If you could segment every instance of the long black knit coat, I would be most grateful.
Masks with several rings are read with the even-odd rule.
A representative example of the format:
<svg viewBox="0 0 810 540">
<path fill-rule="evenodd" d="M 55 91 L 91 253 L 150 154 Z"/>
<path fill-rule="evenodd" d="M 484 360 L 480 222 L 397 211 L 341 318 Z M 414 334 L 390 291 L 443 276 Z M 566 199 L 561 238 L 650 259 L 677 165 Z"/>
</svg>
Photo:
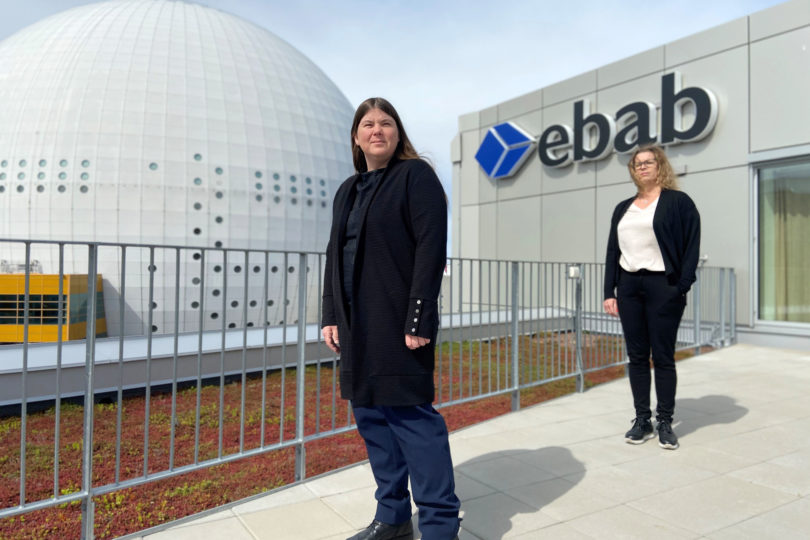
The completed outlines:
<svg viewBox="0 0 810 540">
<path fill-rule="evenodd" d="M 447 226 L 447 206 L 444 191 L 432 168 L 420 159 L 401 160 L 392 159 L 383 176 L 376 184 L 362 221 L 354 263 L 353 290 L 350 309 L 342 287 L 342 255 L 347 217 L 353 203 L 358 174 L 348 178 L 336 192 L 333 207 L 333 218 L 325 265 L 322 326 L 338 325 L 340 346 L 340 375 L 341 397 L 352 400 L 354 406 L 404 406 L 431 403 L 434 398 L 433 374 L 435 345 L 439 322 L 438 299 L 446 256 Z M 412 351 L 405 346 L 405 333 L 430 339 L 431 343 Z"/>
</svg>

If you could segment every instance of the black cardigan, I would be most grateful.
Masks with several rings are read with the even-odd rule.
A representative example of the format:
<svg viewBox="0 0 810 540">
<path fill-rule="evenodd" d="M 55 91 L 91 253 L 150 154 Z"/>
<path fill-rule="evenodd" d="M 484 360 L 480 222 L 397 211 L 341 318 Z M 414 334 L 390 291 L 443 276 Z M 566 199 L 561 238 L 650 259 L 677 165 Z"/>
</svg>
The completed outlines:
<svg viewBox="0 0 810 540">
<path fill-rule="evenodd" d="M 682 295 L 687 293 L 696 279 L 696 272 L 699 256 L 700 228 L 700 216 L 694 203 L 688 195 L 681 191 L 664 189 L 661 193 L 655 211 L 653 221 L 653 230 L 663 257 L 666 276 L 670 285 L 677 286 Z M 634 196 L 618 204 L 613 213 L 607 247 L 604 287 L 604 299 L 616 298 L 615 289 L 618 283 L 620 252 L 617 229 L 619 222 L 636 197 Z"/>
<path fill-rule="evenodd" d="M 358 174 L 348 178 L 336 192 L 333 207 L 333 218 L 325 265 L 322 326 L 337 325 L 341 350 L 340 373 L 341 396 L 357 406 L 402 406 L 429 403 L 434 399 L 434 351 L 439 322 L 438 299 L 446 259 L 447 207 L 444 191 L 432 168 L 421 159 L 390 161 L 383 176 L 374 187 L 362 221 L 354 263 L 351 310 L 342 292 L 342 248 L 348 214 L 352 206 Z M 430 344 L 413 350 L 405 346 L 405 333 L 431 339 Z"/>
</svg>

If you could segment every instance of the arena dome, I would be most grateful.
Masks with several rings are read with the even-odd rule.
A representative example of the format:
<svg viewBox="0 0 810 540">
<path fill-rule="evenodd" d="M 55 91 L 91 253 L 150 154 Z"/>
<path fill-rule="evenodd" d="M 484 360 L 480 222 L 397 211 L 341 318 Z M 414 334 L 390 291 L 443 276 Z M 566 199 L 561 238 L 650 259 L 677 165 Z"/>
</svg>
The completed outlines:
<svg viewBox="0 0 810 540">
<path fill-rule="evenodd" d="M 175 0 L 121 0 L 81 6 L 45 19 L 0 42 L 0 237 L 43 240 L 113 242 L 223 248 L 323 251 L 328 237 L 333 192 L 352 171 L 348 134 L 354 108 L 321 70 L 296 49 L 268 31 L 235 16 L 192 3 Z M 141 333 L 145 327 L 147 254 L 138 252 L 127 256 L 127 312 L 124 333 Z M 211 251 L 201 273 L 198 253 L 183 251 L 179 271 L 182 281 L 181 330 L 193 330 L 200 314 L 191 307 L 200 294 L 190 281 L 224 262 L 224 252 Z M 121 256 L 111 253 L 102 256 L 109 333 L 122 332 L 116 300 Z M 152 329 L 173 331 L 172 316 L 162 309 L 174 296 L 174 274 L 156 286 Z M 264 269 L 264 257 L 248 260 L 245 254 L 207 282 L 205 293 L 209 295 L 236 265 Z M 86 248 L 66 247 L 65 272 L 86 273 Z M 58 273 L 57 249 L 32 247 L 32 255 L 46 273 Z M 0 258 L 18 265 L 23 258 L 20 246 L 3 245 Z M 239 308 L 228 320 L 237 326 L 248 323 Z M 168 262 L 175 267 L 175 253 Z"/>
</svg>

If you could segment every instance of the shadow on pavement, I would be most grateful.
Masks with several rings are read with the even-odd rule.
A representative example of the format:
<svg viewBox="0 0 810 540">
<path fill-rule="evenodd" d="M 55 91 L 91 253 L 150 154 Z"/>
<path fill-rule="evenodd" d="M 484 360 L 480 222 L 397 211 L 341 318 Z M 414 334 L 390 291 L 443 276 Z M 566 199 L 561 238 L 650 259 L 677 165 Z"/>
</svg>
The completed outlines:
<svg viewBox="0 0 810 540">
<path fill-rule="evenodd" d="M 462 529 L 482 539 L 500 539 L 512 529 L 512 519 L 520 513 L 534 513 L 566 493 L 585 477 L 585 465 L 575 458 L 569 449 L 555 446 L 531 450 L 509 450 L 490 453 L 456 465 L 457 484 L 462 484 L 459 496 L 462 500 L 462 510 L 464 514 Z M 476 482 L 465 490 L 460 474 Z M 506 493 L 520 492 L 520 500 Z"/>
<path fill-rule="evenodd" d="M 735 399 L 722 395 L 709 395 L 698 398 L 676 399 L 676 424 L 672 426 L 676 428 L 676 434 L 680 437 L 693 433 L 699 429 L 713 425 L 734 423 L 748 413 L 749 409 L 737 404 Z M 679 409 L 687 409 L 700 414 L 680 419 L 677 418 Z"/>
</svg>

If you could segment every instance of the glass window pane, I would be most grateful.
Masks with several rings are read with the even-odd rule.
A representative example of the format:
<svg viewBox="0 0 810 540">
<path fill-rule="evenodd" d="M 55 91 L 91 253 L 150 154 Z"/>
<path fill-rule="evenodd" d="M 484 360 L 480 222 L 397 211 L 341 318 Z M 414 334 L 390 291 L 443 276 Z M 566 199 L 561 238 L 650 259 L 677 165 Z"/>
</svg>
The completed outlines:
<svg viewBox="0 0 810 540">
<path fill-rule="evenodd" d="M 763 167 L 759 173 L 759 318 L 763 320 L 802 322 L 810 323 L 810 281 L 807 277 L 807 270 L 810 266 L 810 244 L 807 240 L 810 235 L 810 162 Z"/>
</svg>

